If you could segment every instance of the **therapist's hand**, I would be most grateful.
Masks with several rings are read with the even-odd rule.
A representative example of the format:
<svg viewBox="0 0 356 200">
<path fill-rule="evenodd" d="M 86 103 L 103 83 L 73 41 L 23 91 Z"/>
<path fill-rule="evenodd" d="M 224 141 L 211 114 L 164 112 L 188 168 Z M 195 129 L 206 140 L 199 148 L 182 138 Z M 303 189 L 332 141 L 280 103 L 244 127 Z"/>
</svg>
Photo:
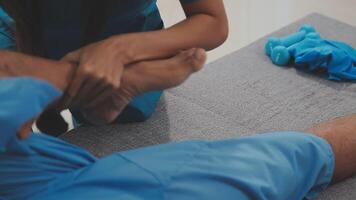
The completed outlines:
<svg viewBox="0 0 356 200">
<path fill-rule="evenodd" d="M 134 96 L 150 91 L 162 90 L 178 86 L 186 80 L 192 74 L 200 70 L 203 66 L 206 60 L 206 52 L 202 49 L 195 48 L 181 52 L 172 58 L 150 61 L 139 62 L 125 67 L 122 78 L 122 84 L 119 90 L 118 90 L 110 97 L 95 105 L 89 105 L 85 108 L 81 110 L 84 117 L 88 122 L 97 125 L 107 124 L 113 122 L 118 116 Z"/>
<path fill-rule="evenodd" d="M 124 61 L 117 48 L 117 44 L 112 42 L 109 38 L 105 40 L 91 44 L 66 55 L 62 60 L 78 64 L 78 69 L 67 91 L 65 102 L 66 106 L 73 108 L 79 108 L 87 104 L 100 101 L 108 97 L 109 96 L 120 87 L 120 81 L 124 66 Z"/>
</svg>

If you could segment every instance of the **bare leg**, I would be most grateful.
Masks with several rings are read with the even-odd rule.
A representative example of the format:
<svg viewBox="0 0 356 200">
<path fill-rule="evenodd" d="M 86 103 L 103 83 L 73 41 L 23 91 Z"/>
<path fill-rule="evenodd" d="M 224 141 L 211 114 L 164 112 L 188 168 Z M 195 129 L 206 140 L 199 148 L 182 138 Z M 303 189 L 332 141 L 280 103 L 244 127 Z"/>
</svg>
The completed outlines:
<svg viewBox="0 0 356 200">
<path fill-rule="evenodd" d="M 122 77 L 122 85 L 118 92 L 108 99 L 105 99 L 97 105 L 89 106 L 82 111 L 87 120 L 94 124 L 105 124 L 111 122 L 117 118 L 117 117 L 134 96 L 148 91 L 161 90 L 177 86 L 183 82 L 193 73 L 201 69 L 205 63 L 206 57 L 205 51 L 201 49 L 193 49 L 186 51 L 184 51 L 174 57 L 169 59 L 143 62 L 135 64 L 126 68 Z"/>
<path fill-rule="evenodd" d="M 352 115 L 350 116 L 342 117 L 326 122 L 317 125 L 307 130 L 307 131 L 325 139 L 330 143 L 334 152 L 335 156 L 335 169 L 333 177 L 333 183 L 338 182 L 355 174 L 356 172 L 356 115 Z"/>
</svg>

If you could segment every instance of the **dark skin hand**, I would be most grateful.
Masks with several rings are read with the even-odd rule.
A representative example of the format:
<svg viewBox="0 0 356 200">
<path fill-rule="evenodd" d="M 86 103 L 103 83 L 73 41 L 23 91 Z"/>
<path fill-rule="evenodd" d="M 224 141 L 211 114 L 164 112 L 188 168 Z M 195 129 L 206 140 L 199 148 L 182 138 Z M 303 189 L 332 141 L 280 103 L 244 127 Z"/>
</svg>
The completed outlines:
<svg viewBox="0 0 356 200">
<path fill-rule="evenodd" d="M 142 61 L 162 59 L 171 57 L 177 54 L 182 50 L 198 47 L 208 50 L 215 48 L 224 42 L 228 34 L 228 25 L 227 18 L 222 0 L 206 0 L 188 4 L 182 4 L 186 15 L 187 19 L 171 27 L 162 30 L 138 33 L 133 33 L 113 36 L 104 40 L 87 46 L 72 52 L 65 56 L 63 60 L 79 64 L 79 69 L 69 87 L 68 95 L 65 101 L 66 106 L 83 109 L 95 105 L 99 109 L 103 100 L 113 98 L 115 92 L 119 89 L 124 66 L 127 66 Z"/>
<path fill-rule="evenodd" d="M 193 49 L 184 51 L 171 58 L 159 60 L 142 62 L 126 67 L 122 77 L 122 87 L 115 92 L 110 98 L 102 100 L 103 101 L 98 103 L 102 106 L 97 107 L 96 104 L 90 105 L 90 104 L 82 110 L 85 118 L 93 124 L 101 125 L 110 123 L 118 117 L 118 116 L 134 96 L 150 91 L 162 90 L 177 86 L 184 82 L 190 75 L 200 70 L 203 66 L 206 60 L 206 52 L 202 49 Z"/>
<path fill-rule="evenodd" d="M 122 54 L 116 50 L 114 45 L 109 40 L 105 40 L 87 46 L 77 51 L 68 54 L 61 60 L 78 64 L 78 69 L 67 91 L 67 97 L 63 100 L 66 107 L 76 108 L 98 98 L 106 98 L 111 95 L 114 91 L 119 89 L 120 87 L 121 78 L 126 62 L 121 56 Z"/>
<path fill-rule="evenodd" d="M 113 104 L 107 104 L 103 110 L 93 111 L 87 108 L 88 116 L 94 113 L 100 115 L 91 120 L 95 123 L 99 124 L 103 121 L 108 120 L 112 120 L 112 115 L 118 115 L 132 97 L 143 92 L 160 89 L 165 89 L 177 86 L 182 83 L 193 73 L 201 69 L 206 59 L 205 51 L 201 49 L 192 49 L 181 53 L 170 59 L 165 59 L 154 61 L 143 62 L 131 65 L 125 68 L 123 72 L 123 84 L 118 91 L 114 92 L 116 100 L 121 99 Z M 59 89 L 65 92 L 68 87 L 78 66 L 68 62 L 58 61 L 53 61 L 36 57 L 28 56 L 23 54 L 12 52 L 0 51 L 0 77 L 30 76 L 35 78 L 44 80 L 49 82 Z M 31 119 L 18 130 L 18 137 L 22 139 L 26 138 L 30 132 L 30 128 L 35 119 Z M 64 109 L 62 99 L 58 99 L 49 106 L 49 110 L 54 108 L 60 111 Z"/>
</svg>

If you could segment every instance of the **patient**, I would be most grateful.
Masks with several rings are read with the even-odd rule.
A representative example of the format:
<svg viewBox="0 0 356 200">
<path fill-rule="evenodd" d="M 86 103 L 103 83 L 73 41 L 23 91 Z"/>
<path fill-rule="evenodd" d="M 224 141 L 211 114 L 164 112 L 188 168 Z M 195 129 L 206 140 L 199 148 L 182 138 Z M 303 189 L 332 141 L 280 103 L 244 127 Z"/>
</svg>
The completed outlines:
<svg viewBox="0 0 356 200">
<path fill-rule="evenodd" d="M 98 159 L 83 149 L 52 137 L 30 133 L 30 126 L 42 111 L 49 107 L 60 108 L 60 101 L 76 69 L 75 65 L 64 62 L 52 61 L 23 55 L 17 60 L 7 59 L 17 53 L 9 52 L 0 52 L 0 125 L 1 129 L 0 136 L 0 199 L 34 199 L 38 200 L 67 199 L 121 199 L 125 200 L 138 199 L 179 199 L 206 200 L 225 199 L 254 199 L 293 200 L 314 198 L 331 183 L 335 183 L 353 175 L 356 170 L 356 116 L 348 116 L 317 125 L 303 132 L 278 132 L 213 142 L 203 141 L 190 141 L 156 146 L 117 153 L 102 159 Z M 145 62 L 126 67 L 123 76 L 122 86 L 115 96 L 120 103 L 112 104 L 108 102 L 107 106 L 115 108 L 115 112 L 104 110 L 94 112 L 88 110 L 88 118 L 94 121 L 116 116 L 133 96 L 143 92 L 177 86 L 202 67 L 205 60 L 205 52 L 200 49 L 193 49 L 183 52 L 170 59 Z"/>
</svg>

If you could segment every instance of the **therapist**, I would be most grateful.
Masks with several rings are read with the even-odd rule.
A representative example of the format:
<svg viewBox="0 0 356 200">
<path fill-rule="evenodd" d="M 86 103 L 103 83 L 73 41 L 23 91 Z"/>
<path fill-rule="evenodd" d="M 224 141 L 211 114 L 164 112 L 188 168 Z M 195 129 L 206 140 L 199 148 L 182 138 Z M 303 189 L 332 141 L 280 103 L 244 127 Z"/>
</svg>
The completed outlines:
<svg viewBox="0 0 356 200">
<path fill-rule="evenodd" d="M 1 5 L 12 20 L 4 12 L 0 14 L 2 24 L 3 34 L 7 35 L 7 42 L 0 40 L 0 47 L 5 48 L 11 47 L 23 53 L 53 59 L 60 59 L 78 64 L 78 68 L 63 100 L 65 105 L 71 107 L 78 119 L 83 118 L 83 113 L 93 112 L 102 106 L 108 106 L 108 100 L 119 87 L 123 69 L 131 64 L 147 60 L 154 60 L 173 56 L 183 50 L 198 47 L 208 50 L 214 49 L 226 40 L 228 33 L 228 23 L 222 0 L 179 0 L 188 18 L 169 28 L 165 29 L 155 0 L 108 0 L 104 1 L 94 0 L 2 0 Z M 136 96 L 122 112 L 116 121 L 125 122 L 144 121 L 152 115 L 163 91 L 155 91 Z M 15 29 L 12 19 L 17 23 Z M 109 119 L 107 123 L 111 122 L 115 119 Z"/>
</svg>

